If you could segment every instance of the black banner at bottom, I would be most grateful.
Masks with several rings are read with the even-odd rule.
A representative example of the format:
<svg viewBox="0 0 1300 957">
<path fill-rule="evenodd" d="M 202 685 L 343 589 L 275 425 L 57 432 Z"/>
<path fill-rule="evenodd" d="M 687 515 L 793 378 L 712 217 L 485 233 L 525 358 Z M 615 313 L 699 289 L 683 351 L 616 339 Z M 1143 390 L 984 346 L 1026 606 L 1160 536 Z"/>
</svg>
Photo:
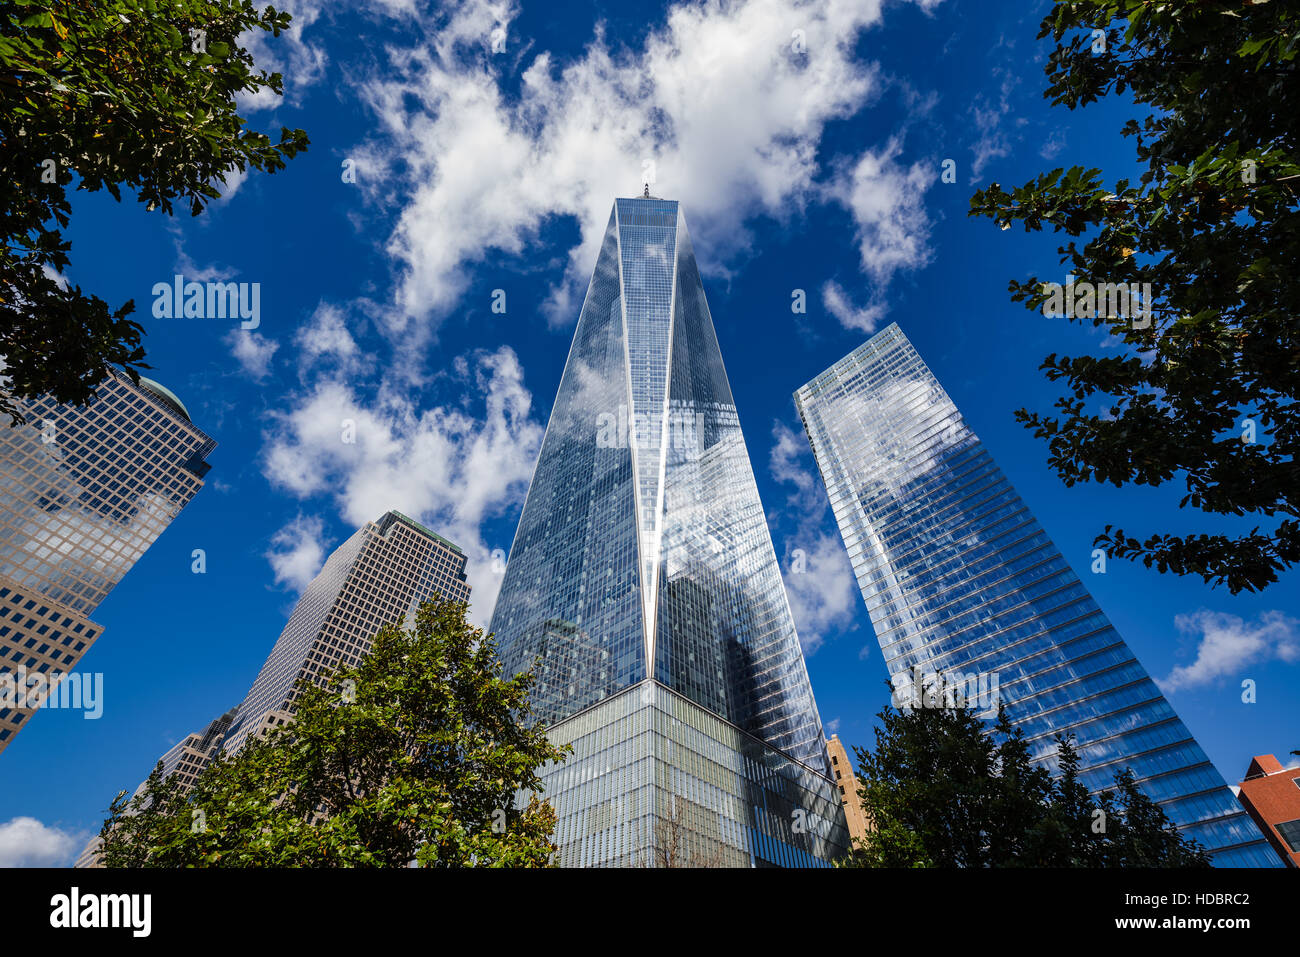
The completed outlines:
<svg viewBox="0 0 1300 957">
<path fill-rule="evenodd" d="M 692 945 L 717 934 L 730 946 L 747 937 L 766 944 L 779 923 L 791 929 L 810 922 L 819 933 L 865 935 L 862 943 L 884 944 L 900 933 L 908 940 L 980 939 L 980 934 L 1068 933 L 1073 940 L 1144 938 L 1148 945 L 1195 934 L 1225 945 L 1259 931 L 1274 937 L 1293 928 L 1299 887 L 1296 871 L 1080 871 L 1076 870 L 908 871 L 540 870 L 133 871 L 49 869 L 9 871 L 3 915 L 10 940 L 75 937 L 131 945 L 251 934 L 261 947 L 282 940 L 299 946 L 316 939 L 333 947 L 354 941 L 360 945 L 416 932 L 458 942 L 467 934 L 498 933 L 518 946 L 545 941 L 568 927 L 582 939 L 634 942 L 645 934 Z"/>
</svg>

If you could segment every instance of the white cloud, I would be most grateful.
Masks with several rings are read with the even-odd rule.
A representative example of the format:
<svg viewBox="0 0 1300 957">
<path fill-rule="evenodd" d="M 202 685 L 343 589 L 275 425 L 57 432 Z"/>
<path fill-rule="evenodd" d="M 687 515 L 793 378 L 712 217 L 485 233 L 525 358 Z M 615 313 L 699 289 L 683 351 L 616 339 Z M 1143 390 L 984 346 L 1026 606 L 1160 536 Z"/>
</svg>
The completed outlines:
<svg viewBox="0 0 1300 957">
<path fill-rule="evenodd" d="M 85 834 L 68 832 L 56 827 L 51 827 L 32 817 L 18 816 L 0 825 L 0 868 L 25 867 L 54 867 L 70 865 L 88 838 Z"/>
<path fill-rule="evenodd" d="M 250 168 L 241 169 L 237 166 L 232 166 L 225 174 L 217 178 L 215 185 L 221 194 L 220 198 L 214 201 L 218 205 L 222 205 L 230 201 L 250 175 Z"/>
<path fill-rule="evenodd" d="M 973 155 L 971 182 L 976 182 L 991 161 L 1011 155 L 1011 135 L 1003 123 L 1011 109 L 1010 98 L 1018 80 L 1014 73 L 1008 70 L 997 69 L 994 74 L 1001 74 L 1003 78 L 997 103 L 993 103 L 982 94 L 977 96 L 969 111 L 979 136 L 970 148 Z"/>
<path fill-rule="evenodd" d="M 60 289 L 67 290 L 69 287 L 69 281 L 63 274 L 47 264 L 42 264 L 41 268 L 44 275 L 58 285 Z"/>
<path fill-rule="evenodd" d="M 769 472 L 778 482 L 793 484 L 799 492 L 816 496 L 817 479 L 800 461 L 808 449 L 806 439 L 778 421 L 773 426 L 774 443 L 769 458 Z"/>
<path fill-rule="evenodd" d="M 948 394 L 941 388 L 932 388 L 931 383 L 914 379 L 892 379 L 870 395 L 855 394 L 842 397 L 839 404 L 845 421 L 853 423 L 861 432 L 863 450 L 857 454 L 864 460 L 881 463 L 866 487 L 859 483 L 856 492 L 902 496 L 909 485 L 938 466 L 940 459 L 955 446 L 976 438 Z M 897 422 L 898 410 L 904 402 L 911 404 L 911 414 L 918 420 L 933 422 L 948 421 L 948 425 L 935 443 L 928 448 L 926 455 L 900 460 L 891 454 L 894 439 L 881 431 L 879 424 L 883 419 Z"/>
<path fill-rule="evenodd" d="M 326 546 L 323 521 L 318 517 L 300 515 L 275 533 L 271 540 L 272 549 L 265 554 L 272 567 L 276 583 L 286 585 L 297 591 L 302 591 L 318 573 L 324 564 Z"/>
<path fill-rule="evenodd" d="M 828 191 L 852 212 L 857 228 L 857 239 L 863 271 L 873 279 L 878 288 L 886 286 L 899 270 L 917 269 L 927 265 L 933 255 L 928 243 L 930 225 L 922 197 L 936 177 L 936 171 L 918 162 L 904 169 L 897 161 L 902 151 L 902 138 L 895 137 L 878 150 L 866 150 L 852 168 L 837 175 Z"/>
<path fill-rule="evenodd" d="M 1238 616 L 1201 609 L 1193 614 L 1176 616 L 1176 628 L 1186 636 L 1197 640 L 1196 656 L 1192 664 L 1176 666 L 1167 677 L 1158 682 L 1166 693 L 1210 684 L 1220 679 L 1241 677 L 1243 668 L 1276 659 L 1290 663 L 1300 661 L 1300 633 L 1296 630 L 1300 623 L 1279 611 L 1268 611 L 1260 614 L 1256 621 L 1248 623 Z"/>
<path fill-rule="evenodd" d="M 389 176 L 358 180 L 381 203 L 397 188 L 401 210 L 387 247 L 401 272 L 389 334 L 409 335 L 410 320 L 439 320 L 452 310 L 469 283 L 467 270 L 492 250 L 520 254 L 554 217 L 574 217 L 582 234 L 548 303 L 553 321 L 572 322 L 615 196 L 637 195 L 645 178 L 654 178 L 651 192 L 681 200 L 706 267 L 719 265 L 749 247 L 748 218 L 762 214 L 789 221 L 810 201 L 844 202 L 856 218 L 864 268 L 881 284 L 897 270 L 925 264 L 927 224 L 920 198 L 928 173 L 896 165 L 901 143 L 866 152 L 835 189 L 826 190 L 817 154 L 826 123 L 859 113 L 881 85 L 876 66 L 855 57 L 858 37 L 881 19 L 881 2 L 742 0 L 673 6 L 638 50 L 613 49 L 600 28 L 580 58 L 561 66 L 543 51 L 524 67 L 518 94 L 503 94 L 500 71 L 513 61 L 490 52 L 490 32 L 513 18 L 511 4 L 463 3 L 412 49 L 390 49 L 385 70 L 363 85 L 362 95 L 378 118 L 384 137 L 362 149 Z"/>
<path fill-rule="evenodd" d="M 869 334 L 875 332 L 878 324 L 888 311 L 887 307 L 883 302 L 877 301 L 865 307 L 858 307 L 852 303 L 844 289 L 834 280 L 825 283 L 822 289 L 822 300 L 825 307 L 840 323 L 846 329 L 859 331 Z"/>
<path fill-rule="evenodd" d="M 239 274 L 239 270 L 232 267 L 216 263 L 201 267 L 189 255 L 184 247 L 184 232 L 178 220 L 171 220 L 166 227 L 172 234 L 177 256 L 174 268 L 174 272 L 183 276 L 188 281 L 204 283 L 215 281 L 227 281 Z"/>
<path fill-rule="evenodd" d="M 247 31 L 239 37 L 239 43 L 253 56 L 255 67 L 268 73 L 279 72 L 284 76 L 284 98 L 266 88 L 238 97 L 241 111 L 273 109 L 284 103 L 295 105 L 300 103 L 306 90 L 323 79 L 328 61 L 324 48 L 304 39 L 305 34 L 320 17 L 325 0 L 281 0 L 274 5 L 279 11 L 291 13 L 292 18 L 289 28 L 276 37 L 259 29 Z"/>
<path fill-rule="evenodd" d="M 244 372 L 257 381 L 262 381 L 268 376 L 272 359 L 279 347 L 278 343 L 258 333 L 241 329 L 233 329 L 224 340 L 239 363 Z"/>
<path fill-rule="evenodd" d="M 531 397 L 523 382 L 523 369 L 513 351 L 505 347 L 453 364 L 458 391 L 482 397 L 482 417 L 448 405 L 422 410 L 407 388 L 384 383 L 371 400 L 361 397 L 352 384 L 324 377 L 287 412 L 276 416 L 264 455 L 263 472 L 272 483 L 303 500 L 319 494 L 332 495 L 342 521 L 355 528 L 393 508 L 410 514 L 458 544 L 467 554 L 474 620 L 486 622 L 494 605 L 501 577 L 491 571 L 491 549 L 482 537 L 481 523 L 521 500 L 533 469 L 544 429 L 530 417 Z"/>
<path fill-rule="evenodd" d="M 323 302 L 318 305 L 309 322 L 301 327 L 295 338 L 295 343 L 299 347 L 303 365 L 307 367 L 322 359 L 331 359 L 346 366 L 359 356 L 360 350 L 346 323 L 344 312 L 336 306 Z"/>
<path fill-rule="evenodd" d="M 972 180 L 978 179 L 991 161 L 1008 156 L 1011 148 L 1007 135 L 1002 128 L 1002 120 L 1004 111 L 990 105 L 981 98 L 971 109 L 971 115 L 980 136 L 970 148 L 974 156 L 972 167 Z"/>
<path fill-rule="evenodd" d="M 1044 140 L 1038 154 L 1045 160 L 1052 160 L 1065 148 L 1067 140 L 1064 131 L 1058 129 L 1052 131 Z"/>
</svg>

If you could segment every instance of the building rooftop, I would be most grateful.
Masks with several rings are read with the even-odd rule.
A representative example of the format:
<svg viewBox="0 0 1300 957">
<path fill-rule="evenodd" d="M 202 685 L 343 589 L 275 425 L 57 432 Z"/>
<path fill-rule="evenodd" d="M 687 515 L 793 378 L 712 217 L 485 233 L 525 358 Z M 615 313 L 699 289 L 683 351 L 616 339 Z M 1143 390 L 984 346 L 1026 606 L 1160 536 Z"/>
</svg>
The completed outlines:
<svg viewBox="0 0 1300 957">
<path fill-rule="evenodd" d="M 465 552 L 457 545 L 401 512 L 396 510 L 390 510 L 387 514 L 443 544 L 450 549 L 463 556 Z M 383 525 L 383 519 L 381 518 L 379 524 Z"/>
<path fill-rule="evenodd" d="M 180 414 L 188 422 L 192 422 L 192 418 L 178 396 L 169 389 L 160 383 L 144 376 L 139 377 L 139 386 L 149 392 L 162 401 L 164 405 Z"/>
</svg>

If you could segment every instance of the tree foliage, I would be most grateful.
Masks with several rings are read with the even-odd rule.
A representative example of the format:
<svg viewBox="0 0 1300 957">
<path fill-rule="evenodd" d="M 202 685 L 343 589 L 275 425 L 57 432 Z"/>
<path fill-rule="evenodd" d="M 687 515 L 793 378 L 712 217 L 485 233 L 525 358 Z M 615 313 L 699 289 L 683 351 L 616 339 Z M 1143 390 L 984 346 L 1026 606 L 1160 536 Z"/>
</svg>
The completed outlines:
<svg viewBox="0 0 1300 957">
<path fill-rule="evenodd" d="M 1048 356 L 1041 366 L 1049 380 L 1066 385 L 1053 416 L 1021 408 L 1016 417 L 1049 447 L 1049 463 L 1067 485 L 1089 481 L 1157 486 L 1177 479 L 1186 487 L 1181 506 L 1258 522 L 1250 532 L 1188 534 L 1152 533 L 1140 540 L 1108 524 L 1095 542 L 1114 557 L 1138 560 L 1163 572 L 1197 575 L 1234 593 L 1265 588 L 1300 557 L 1300 476 L 1294 455 L 1300 439 L 1300 339 L 1296 319 L 1300 302 L 1300 142 L 1300 77 L 1297 73 L 1300 15 L 1295 3 L 1228 0 L 1158 4 L 1137 0 L 1059 0 L 1042 23 L 1039 35 L 1055 41 L 1046 68 L 1050 102 L 1073 110 L 1112 94 L 1129 94 L 1145 117 L 1128 121 L 1121 132 L 1135 141 L 1141 176 L 1105 187 L 1100 169 L 1055 169 L 1009 192 L 996 183 L 972 196 L 971 215 L 989 217 L 1002 226 L 1064 234 L 1059 259 L 1079 283 L 1149 284 L 1151 316 L 1071 316 L 1069 320 L 1104 328 L 1121 347 L 1102 356 Z M 1012 299 L 1038 311 L 1050 300 L 1049 290 L 1037 276 L 1010 284 Z"/>
<path fill-rule="evenodd" d="M 859 765 L 858 792 L 873 828 L 844 863 L 851 867 L 1207 867 L 1210 861 L 1198 843 L 1182 837 L 1159 808 L 1140 790 L 1128 768 L 1115 775 L 1115 788 L 1093 797 L 1079 779 L 1079 759 L 1070 739 L 1057 738 L 1060 774 L 1056 777 L 1035 763 L 1021 732 L 1001 710 L 991 731 L 971 710 L 958 708 L 882 709 L 874 750 L 855 748 Z"/>
<path fill-rule="evenodd" d="M 413 631 L 386 625 L 375 638 L 373 650 L 358 666 L 335 671 L 318 684 L 303 682 L 293 722 L 249 741 L 235 756 L 223 755 L 206 767 L 188 794 L 158 766 L 139 794 L 127 801 L 124 791 L 113 801 L 102 831 L 102 862 L 108 867 L 403 867 L 414 861 L 424 867 L 549 867 L 555 818 L 553 808 L 536 797 L 542 786 L 537 770 L 567 753 L 549 743 L 541 726 L 529 719 L 530 672 L 504 680 L 493 637 L 466 624 L 464 603 L 433 601 L 420 608 Z M 526 808 L 515 807 L 516 792 L 534 794 Z"/>
<path fill-rule="evenodd" d="M 251 54 L 237 42 L 246 31 L 265 31 L 278 36 L 291 17 L 268 6 L 260 12 L 250 0 L 9 0 L 0 11 L 0 282 L 0 348 L 9 395 L 0 396 L 0 410 L 21 421 L 14 398 L 49 394 L 61 402 L 85 404 L 113 366 L 129 373 L 145 367 L 140 325 L 132 320 L 133 300 L 114 307 L 59 277 L 69 266 L 70 190 L 105 191 L 119 201 L 124 190 L 134 192 L 141 203 L 170 215 L 178 205 L 197 216 L 219 193 L 224 177 L 253 168 L 274 173 L 309 143 L 304 131 L 281 128 L 279 143 L 248 127 L 237 111 L 236 97 L 265 90 L 282 92 L 282 76 L 255 69 Z"/>
</svg>

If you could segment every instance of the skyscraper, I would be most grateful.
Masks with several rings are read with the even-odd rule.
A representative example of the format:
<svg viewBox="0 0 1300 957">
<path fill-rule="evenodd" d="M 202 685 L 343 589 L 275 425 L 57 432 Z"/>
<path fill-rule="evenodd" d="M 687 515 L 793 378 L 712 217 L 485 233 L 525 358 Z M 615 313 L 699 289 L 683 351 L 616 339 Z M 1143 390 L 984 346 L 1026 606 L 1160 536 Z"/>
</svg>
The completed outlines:
<svg viewBox="0 0 1300 957">
<path fill-rule="evenodd" d="M 1013 722 L 1023 728 L 1038 760 L 1055 771 L 1055 734 L 1071 731 L 1077 739 L 1085 784 L 1096 791 L 1112 785 L 1114 772 L 1127 766 L 1175 824 L 1212 851 L 1219 866 L 1276 866 L 1277 861 L 1208 758 L 1061 555 L 897 325 L 892 324 L 797 391 L 794 395 L 899 701 L 909 701 L 924 686 L 960 687 L 979 677 L 981 688 L 995 687 Z"/>
<path fill-rule="evenodd" d="M 300 597 L 289 620 L 242 703 L 209 723 L 203 732 L 188 735 L 161 756 L 164 777 L 176 776 L 186 790 L 220 751 L 236 752 L 249 737 L 291 721 L 298 678 L 319 682 L 321 673 L 356 664 L 371 650 L 373 637 L 386 622 L 412 624 L 419 604 L 435 596 L 468 603 L 470 591 L 465 572 L 466 555 L 456 545 L 400 512 L 390 510 L 373 523 L 367 523 L 336 549 Z M 76 866 L 96 866 L 100 839 L 95 836 L 80 855 Z"/>
<path fill-rule="evenodd" d="M 384 623 L 412 621 L 419 603 L 436 595 L 456 601 L 469 601 L 470 589 L 465 576 L 465 555 L 453 544 L 400 512 L 389 511 L 375 522 L 366 524 L 335 550 L 300 597 L 291 616 L 243 702 L 234 711 L 221 737 L 222 750 L 236 751 L 249 736 L 290 720 L 297 696 L 296 683 L 301 678 L 317 682 L 320 674 L 342 666 L 354 666 L 370 651 L 373 637 Z"/>
<path fill-rule="evenodd" d="M 666 864 L 666 843 L 689 848 L 676 862 L 748 866 L 817 866 L 847 847 L 844 819 L 829 771 L 821 727 L 686 227 L 676 202 L 647 197 L 614 203 L 512 548 L 492 623 L 508 672 L 538 667 L 533 703 L 554 741 L 576 747 L 564 763 L 544 770 L 545 795 L 557 809 L 558 864 L 570 866 Z"/>
<path fill-rule="evenodd" d="M 47 397 L 19 402 L 27 424 L 0 428 L 0 753 L 11 743 L 39 703 L 20 693 L 72 669 L 104 629 L 88 617 L 200 488 L 210 467 L 205 459 L 216 443 L 193 424 L 182 402 L 161 384 L 141 376 L 138 387 L 123 375 L 113 374 L 97 389 L 97 396 L 85 409 L 59 404 Z M 5 699 L 2 691 L 19 692 L 19 698 Z"/>
</svg>

